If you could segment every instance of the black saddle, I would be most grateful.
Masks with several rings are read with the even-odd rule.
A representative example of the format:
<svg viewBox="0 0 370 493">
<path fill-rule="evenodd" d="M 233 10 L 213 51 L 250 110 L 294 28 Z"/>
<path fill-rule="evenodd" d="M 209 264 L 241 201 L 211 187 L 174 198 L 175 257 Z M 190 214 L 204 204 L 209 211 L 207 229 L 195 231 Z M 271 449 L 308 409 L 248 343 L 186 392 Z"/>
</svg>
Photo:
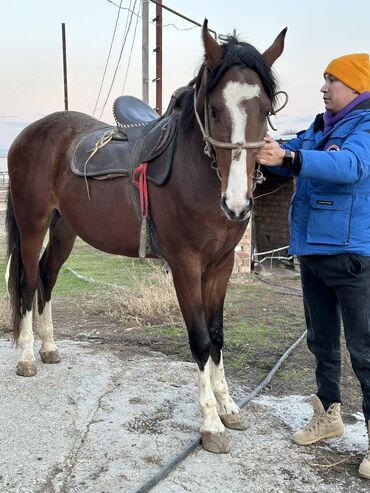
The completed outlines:
<svg viewBox="0 0 370 493">
<path fill-rule="evenodd" d="M 71 162 L 71 169 L 73 173 L 79 176 L 101 179 L 110 179 L 122 176 L 131 175 L 140 163 L 145 162 L 149 163 L 147 174 L 148 181 L 158 185 L 163 185 L 169 176 L 174 148 L 177 126 L 178 114 L 172 112 L 161 117 L 146 103 L 132 96 L 121 96 L 114 101 L 113 111 L 117 126 L 104 126 L 89 132 L 83 136 L 77 144 Z"/>
</svg>

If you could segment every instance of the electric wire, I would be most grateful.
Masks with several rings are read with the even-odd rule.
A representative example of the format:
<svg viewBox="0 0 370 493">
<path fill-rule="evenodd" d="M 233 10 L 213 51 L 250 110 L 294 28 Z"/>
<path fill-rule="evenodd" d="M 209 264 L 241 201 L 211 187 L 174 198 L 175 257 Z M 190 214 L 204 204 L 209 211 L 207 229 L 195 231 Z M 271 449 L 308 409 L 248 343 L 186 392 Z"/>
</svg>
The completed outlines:
<svg viewBox="0 0 370 493">
<path fill-rule="evenodd" d="M 100 119 L 103 113 L 111 93 L 115 80 L 122 56 L 126 43 L 129 32 L 130 31 L 133 17 L 133 13 L 131 10 L 131 13 L 130 18 L 128 22 L 128 26 L 125 32 L 124 37 L 119 55 L 115 70 L 112 79 L 107 95 L 100 112 L 99 119 Z M 135 10 L 137 0 L 135 0 L 134 3 L 133 10 Z"/>
<path fill-rule="evenodd" d="M 116 19 L 113 33 L 106 62 L 101 82 L 98 94 L 93 112 L 93 116 L 94 116 L 97 109 L 97 107 L 100 97 L 105 78 L 107 70 L 108 65 L 110 58 L 115 37 L 117 29 L 119 19 L 121 10 L 121 5 L 123 0 L 120 0 L 120 3 Z"/>
<path fill-rule="evenodd" d="M 195 25 L 191 27 L 187 28 L 180 28 L 174 24 L 172 23 L 166 23 L 168 24 L 163 24 L 160 26 L 165 27 L 174 27 L 176 30 L 181 31 L 189 31 L 199 27 L 198 25 Z M 142 19 L 142 16 L 138 13 L 134 12 L 129 8 L 125 7 L 121 7 L 111 0 L 107 0 L 108 2 L 117 7 L 123 10 L 128 10 L 128 11 L 133 13 L 138 18 Z M 151 25 L 152 24 L 157 24 L 157 21 L 149 21 Z"/>
<path fill-rule="evenodd" d="M 4 102 L 15 93 L 22 87 L 27 83 L 36 75 L 58 55 L 59 55 L 59 50 L 55 53 L 41 65 L 28 77 L 22 82 L 14 89 L 3 98 L 0 101 L 0 105 Z"/>
<path fill-rule="evenodd" d="M 138 16 L 136 20 L 133 37 L 130 50 L 125 76 L 121 92 L 121 94 L 124 94 L 124 92 L 128 75 L 128 73 L 131 61 L 133 50 L 134 44 L 135 44 L 137 28 L 139 19 L 140 16 Z M 140 5 L 139 3 L 139 7 L 140 9 Z"/>
</svg>

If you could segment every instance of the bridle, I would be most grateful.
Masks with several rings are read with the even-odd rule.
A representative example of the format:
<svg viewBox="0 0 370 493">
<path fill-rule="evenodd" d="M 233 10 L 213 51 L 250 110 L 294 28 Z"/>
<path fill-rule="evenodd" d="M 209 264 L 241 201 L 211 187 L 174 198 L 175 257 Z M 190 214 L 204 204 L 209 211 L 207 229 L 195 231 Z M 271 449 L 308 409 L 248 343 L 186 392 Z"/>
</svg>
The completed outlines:
<svg viewBox="0 0 370 493">
<path fill-rule="evenodd" d="M 203 108 L 204 106 L 204 126 L 197 110 L 198 93 L 194 87 L 194 112 L 205 143 L 204 152 L 206 155 L 212 159 L 211 165 L 217 172 L 220 179 L 222 179 L 217 165 L 214 148 L 219 148 L 232 150 L 236 150 L 234 157 L 237 161 L 240 157 L 242 150 L 249 149 L 258 149 L 266 144 L 265 140 L 253 141 L 225 142 L 219 141 L 211 137 L 210 132 L 208 98 L 207 94 L 205 94 Z M 266 118 L 266 131 L 267 129 L 267 120 L 272 129 L 276 130 L 272 125 L 270 119 L 270 115 L 274 115 L 285 107 L 288 101 L 288 94 L 284 91 L 279 91 L 274 95 L 284 94 L 286 98 L 285 102 L 279 109 L 272 111 L 272 108 Z M 255 171 L 253 176 L 254 186 L 263 182 L 265 178 L 258 167 Z M 209 68 L 205 67 L 201 81 L 206 89 Z"/>
</svg>

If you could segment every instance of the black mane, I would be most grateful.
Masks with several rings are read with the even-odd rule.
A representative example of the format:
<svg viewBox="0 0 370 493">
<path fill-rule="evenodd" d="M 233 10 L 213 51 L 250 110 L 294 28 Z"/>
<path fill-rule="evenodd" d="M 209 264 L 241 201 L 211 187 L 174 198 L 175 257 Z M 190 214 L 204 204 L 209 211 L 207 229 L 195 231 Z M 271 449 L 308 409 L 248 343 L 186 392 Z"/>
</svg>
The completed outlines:
<svg viewBox="0 0 370 493">
<path fill-rule="evenodd" d="M 221 44 L 224 53 L 224 57 L 218 65 L 211 69 L 208 75 L 206 93 L 210 93 L 215 87 L 221 78 L 233 65 L 237 65 L 243 68 L 249 68 L 258 74 L 264 89 L 271 102 L 272 109 L 274 107 L 276 100 L 277 81 L 272 69 L 267 65 L 261 53 L 254 47 L 248 43 L 239 41 L 235 36 L 229 36 L 226 42 Z M 181 125 L 187 135 L 193 129 L 195 116 L 193 105 L 194 91 L 199 87 L 205 68 L 205 64 L 203 64 L 191 85 L 196 87 L 189 87 L 189 91 L 185 93 L 180 102 L 182 111 Z"/>
</svg>

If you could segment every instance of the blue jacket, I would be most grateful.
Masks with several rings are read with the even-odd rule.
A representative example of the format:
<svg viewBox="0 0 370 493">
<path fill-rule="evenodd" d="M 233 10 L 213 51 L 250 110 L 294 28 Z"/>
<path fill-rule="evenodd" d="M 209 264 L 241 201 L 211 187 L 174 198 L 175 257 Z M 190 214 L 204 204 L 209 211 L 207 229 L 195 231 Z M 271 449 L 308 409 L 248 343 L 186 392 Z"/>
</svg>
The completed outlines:
<svg viewBox="0 0 370 493">
<path fill-rule="evenodd" d="M 301 170 L 296 179 L 296 191 L 292 198 L 289 216 L 291 235 L 289 253 L 298 255 L 356 253 L 370 257 L 370 100 L 367 100 L 351 111 L 328 132 L 323 136 L 323 115 L 318 115 L 308 130 L 301 133 L 282 147 L 299 152 Z M 280 167 L 270 169 L 286 175 L 286 170 Z"/>
</svg>

